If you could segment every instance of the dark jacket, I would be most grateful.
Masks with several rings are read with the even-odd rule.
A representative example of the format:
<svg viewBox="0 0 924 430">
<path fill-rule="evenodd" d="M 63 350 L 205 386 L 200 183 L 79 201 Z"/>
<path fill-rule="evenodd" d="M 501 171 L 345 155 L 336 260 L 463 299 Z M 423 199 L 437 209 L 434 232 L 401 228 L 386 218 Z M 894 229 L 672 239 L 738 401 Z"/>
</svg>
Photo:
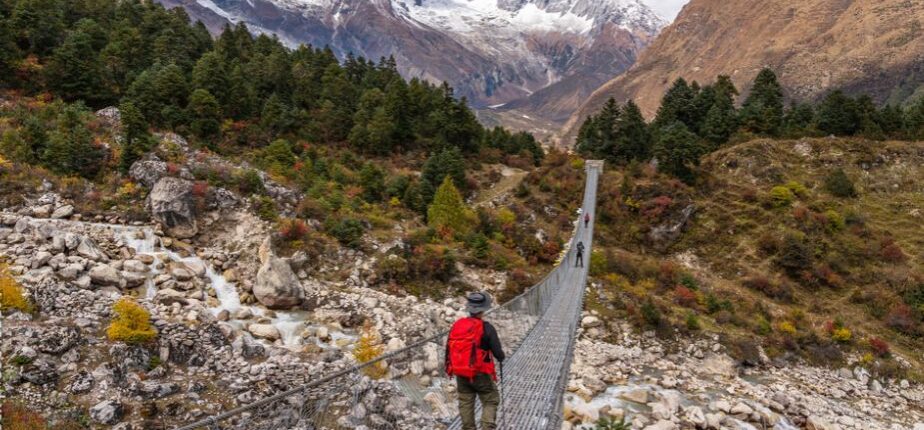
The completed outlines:
<svg viewBox="0 0 924 430">
<path fill-rule="evenodd" d="M 503 362 L 505 358 L 505 354 L 502 348 L 502 346 L 496 330 L 488 321 L 483 321 L 484 331 L 480 348 L 491 352 L 494 358 L 500 362 Z"/>
</svg>

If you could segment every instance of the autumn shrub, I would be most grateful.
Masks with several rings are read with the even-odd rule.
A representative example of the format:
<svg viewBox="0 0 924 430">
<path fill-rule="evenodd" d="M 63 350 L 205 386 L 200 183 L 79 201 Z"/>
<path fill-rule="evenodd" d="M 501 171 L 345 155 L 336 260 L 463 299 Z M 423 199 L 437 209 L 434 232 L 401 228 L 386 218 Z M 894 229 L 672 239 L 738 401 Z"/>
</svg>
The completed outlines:
<svg viewBox="0 0 924 430">
<path fill-rule="evenodd" d="M 327 232 L 341 243 L 347 246 L 355 248 L 359 247 L 362 243 L 362 237 L 364 233 L 364 228 L 362 224 L 359 220 L 352 218 L 347 218 L 337 219 L 331 216 L 324 225 Z"/>
<path fill-rule="evenodd" d="M 157 333 L 150 323 L 150 314 L 141 306 L 131 299 L 126 298 L 122 298 L 113 305 L 112 309 L 114 317 L 107 329 L 107 335 L 110 340 L 131 343 L 146 343 L 156 339 Z"/>
<path fill-rule="evenodd" d="M 819 264 L 813 272 L 814 279 L 825 286 L 838 289 L 844 286 L 844 279 L 827 264 Z"/>
<path fill-rule="evenodd" d="M 880 246 L 880 256 L 884 261 L 892 263 L 901 263 L 909 259 L 900 246 L 893 241 L 895 239 L 887 238 L 881 241 Z"/>
<path fill-rule="evenodd" d="M 793 232 L 786 235 L 783 241 L 780 252 L 775 260 L 776 264 L 786 270 L 791 276 L 796 275 L 812 266 L 814 256 L 812 248 L 806 239 L 802 234 Z"/>
<path fill-rule="evenodd" d="M 776 186 L 771 189 L 769 196 L 769 201 L 772 206 L 778 208 L 786 207 L 790 206 L 795 199 L 794 193 L 788 188 L 784 186 Z"/>
<path fill-rule="evenodd" d="M 793 336 L 797 333 L 797 329 L 793 323 L 789 321 L 781 321 L 777 326 L 777 331 L 787 336 Z"/>
<path fill-rule="evenodd" d="M 278 218 L 278 214 L 275 202 L 273 199 L 267 196 L 258 196 L 253 199 L 253 203 L 254 209 L 260 218 L 266 221 L 274 221 Z"/>
<path fill-rule="evenodd" d="M 282 220 L 279 224 L 278 230 L 281 238 L 286 241 L 292 242 L 304 240 L 307 236 L 310 230 L 307 224 L 302 220 L 297 218 L 291 219 L 287 218 Z"/>
<path fill-rule="evenodd" d="M 380 278 L 386 281 L 401 282 L 407 280 L 410 273 L 410 269 L 407 260 L 397 255 L 389 255 L 377 261 L 375 271 Z"/>
<path fill-rule="evenodd" d="M 411 253 L 408 262 L 411 271 L 417 279 L 424 280 L 435 280 L 443 282 L 449 282 L 458 272 L 456 265 L 456 260 L 455 254 L 449 247 L 438 245 L 422 245 L 414 248 Z"/>
<path fill-rule="evenodd" d="M 760 235 L 757 240 L 757 248 L 765 255 L 775 255 L 779 250 L 781 246 L 781 241 L 776 233 L 768 231 Z"/>
<path fill-rule="evenodd" d="M 508 274 L 508 289 L 512 287 L 516 289 L 516 291 L 521 292 L 535 284 L 533 277 L 522 268 L 513 268 Z"/>
<path fill-rule="evenodd" d="M 824 184 L 825 189 L 833 196 L 841 198 L 852 198 L 857 197 L 858 193 L 853 183 L 842 169 L 837 169 L 829 174 L 825 179 Z"/>
<path fill-rule="evenodd" d="M 30 409 L 21 403 L 7 400 L 2 405 L 2 428 L 6 430 L 44 430 L 48 429 L 47 423 L 40 413 Z"/>
<path fill-rule="evenodd" d="M 674 290 L 674 299 L 677 304 L 681 306 L 688 307 L 692 307 L 696 306 L 697 302 L 697 297 L 695 293 L 687 287 L 683 286 L 677 286 Z"/>
<path fill-rule="evenodd" d="M 589 268 L 589 272 L 591 276 L 600 276 L 604 275 L 607 271 L 607 260 L 606 256 L 604 252 L 600 250 L 594 250 L 590 256 Z"/>
<path fill-rule="evenodd" d="M 800 198 L 805 198 L 808 194 L 808 190 L 804 185 L 797 181 L 790 181 L 785 184 L 785 187 L 789 189 L 794 195 Z"/>
<path fill-rule="evenodd" d="M 902 303 L 892 307 L 885 318 L 885 323 L 890 327 L 900 332 L 910 335 L 915 335 L 918 331 L 918 323 L 913 310 L 910 306 Z"/>
<path fill-rule="evenodd" d="M 366 324 L 353 352 L 353 357 L 358 363 L 363 364 L 371 362 L 382 356 L 384 349 L 379 335 L 371 324 Z M 386 362 L 382 360 L 365 366 L 361 369 L 365 375 L 373 379 L 380 379 L 384 377 L 388 374 L 388 367 Z"/>
<path fill-rule="evenodd" d="M 827 231 L 832 232 L 838 232 L 844 230 L 846 227 L 846 220 L 841 214 L 834 210 L 829 210 L 824 213 L 827 222 L 826 227 Z"/>
<path fill-rule="evenodd" d="M 839 343 L 849 343 L 852 338 L 852 333 L 850 329 L 845 327 L 841 327 L 833 330 L 831 334 L 831 339 Z"/>
<path fill-rule="evenodd" d="M 869 347 L 875 355 L 882 358 L 888 357 L 890 354 L 890 348 L 889 344 L 885 341 L 877 337 L 873 337 L 868 340 Z"/>
<path fill-rule="evenodd" d="M 691 312 L 687 314 L 685 321 L 685 326 L 688 331 L 699 331 L 701 328 L 701 324 L 698 317 L 695 313 Z"/>
<path fill-rule="evenodd" d="M 642 203 L 641 208 L 641 213 L 644 218 L 650 221 L 658 221 L 670 207 L 674 200 L 669 196 L 662 195 Z"/>
<path fill-rule="evenodd" d="M 640 308 L 640 313 L 645 323 L 650 326 L 655 327 L 659 326 L 661 324 L 662 320 L 661 312 L 651 299 L 649 299 L 644 302 Z"/>
<path fill-rule="evenodd" d="M 31 312 L 33 308 L 26 296 L 23 288 L 9 272 L 8 266 L 6 262 L 0 261 L 0 310 L 5 312 L 15 310 L 27 313 Z"/>
<path fill-rule="evenodd" d="M 753 276 L 742 281 L 742 285 L 749 289 L 759 292 L 771 298 L 784 301 L 791 301 L 793 298 L 793 293 L 788 284 L 780 282 L 775 282 L 763 276 Z"/>
<path fill-rule="evenodd" d="M 708 293 L 705 299 L 706 305 L 706 309 L 707 313 L 711 314 L 715 314 L 722 311 L 729 312 L 729 313 L 734 310 L 733 305 L 730 300 L 726 299 L 719 299 L 716 295 L 712 293 Z"/>
</svg>

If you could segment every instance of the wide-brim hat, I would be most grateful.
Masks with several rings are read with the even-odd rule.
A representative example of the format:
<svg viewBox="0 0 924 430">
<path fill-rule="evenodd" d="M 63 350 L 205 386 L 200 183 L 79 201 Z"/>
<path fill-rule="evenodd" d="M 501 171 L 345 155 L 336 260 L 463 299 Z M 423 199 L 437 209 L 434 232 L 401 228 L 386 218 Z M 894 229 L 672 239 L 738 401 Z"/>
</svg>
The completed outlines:
<svg viewBox="0 0 924 430">
<path fill-rule="evenodd" d="M 491 309 L 492 305 L 492 300 L 489 294 L 481 292 L 475 292 L 469 294 L 466 298 L 467 302 L 466 307 L 466 313 L 475 314 L 485 312 Z"/>
</svg>

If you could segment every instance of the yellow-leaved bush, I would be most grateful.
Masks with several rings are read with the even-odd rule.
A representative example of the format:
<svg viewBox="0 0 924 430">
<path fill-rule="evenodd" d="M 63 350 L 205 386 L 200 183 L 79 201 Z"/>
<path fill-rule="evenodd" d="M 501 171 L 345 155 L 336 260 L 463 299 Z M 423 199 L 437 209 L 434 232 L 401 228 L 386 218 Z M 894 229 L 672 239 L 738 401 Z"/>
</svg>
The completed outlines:
<svg viewBox="0 0 924 430">
<path fill-rule="evenodd" d="M 9 311 L 16 310 L 28 313 L 32 311 L 32 307 L 26 296 L 22 287 L 13 277 L 9 272 L 7 263 L 0 260 L 0 310 L 5 311 Z"/>
<path fill-rule="evenodd" d="M 353 355 L 357 362 L 363 364 L 374 360 L 380 357 L 383 353 L 384 349 L 381 344 L 380 338 L 373 326 L 366 324 L 362 334 L 353 351 Z M 386 376 L 388 372 L 387 364 L 383 361 L 379 361 L 363 368 L 363 372 L 369 377 L 375 379 L 380 379 Z"/>
<path fill-rule="evenodd" d="M 145 343 L 156 339 L 157 333 L 150 323 L 150 314 L 141 306 L 131 299 L 123 298 L 113 304 L 113 313 L 114 317 L 107 330 L 107 335 L 110 340 L 121 341 L 128 343 Z"/>
</svg>

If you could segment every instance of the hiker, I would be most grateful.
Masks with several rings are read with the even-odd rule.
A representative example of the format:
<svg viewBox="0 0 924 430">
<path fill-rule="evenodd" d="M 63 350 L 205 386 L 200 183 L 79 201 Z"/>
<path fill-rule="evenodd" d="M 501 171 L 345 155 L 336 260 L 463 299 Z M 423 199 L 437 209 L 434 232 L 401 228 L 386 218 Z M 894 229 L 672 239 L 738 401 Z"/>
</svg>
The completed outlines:
<svg viewBox="0 0 924 430">
<path fill-rule="evenodd" d="M 590 216 L 589 213 L 587 214 L 585 214 L 584 221 L 585 228 L 587 228 L 589 224 L 590 220 Z"/>
<path fill-rule="evenodd" d="M 451 329 L 446 346 L 446 371 L 449 376 L 455 376 L 458 388 L 459 408 L 462 424 L 462 430 L 477 430 L 475 418 L 475 401 L 476 395 L 482 404 L 481 430 L 496 430 L 496 418 L 500 395 L 496 386 L 497 376 L 494 363 L 495 358 L 502 365 L 505 355 L 495 328 L 489 323 L 482 320 L 483 314 L 491 308 L 492 301 L 489 295 L 481 292 L 468 294 L 466 311 L 470 316 L 456 321 Z"/>
<path fill-rule="evenodd" d="M 583 255 L 585 247 L 584 246 L 583 242 L 582 241 L 577 244 L 576 264 L 575 267 L 584 267 L 583 260 Z"/>
</svg>

